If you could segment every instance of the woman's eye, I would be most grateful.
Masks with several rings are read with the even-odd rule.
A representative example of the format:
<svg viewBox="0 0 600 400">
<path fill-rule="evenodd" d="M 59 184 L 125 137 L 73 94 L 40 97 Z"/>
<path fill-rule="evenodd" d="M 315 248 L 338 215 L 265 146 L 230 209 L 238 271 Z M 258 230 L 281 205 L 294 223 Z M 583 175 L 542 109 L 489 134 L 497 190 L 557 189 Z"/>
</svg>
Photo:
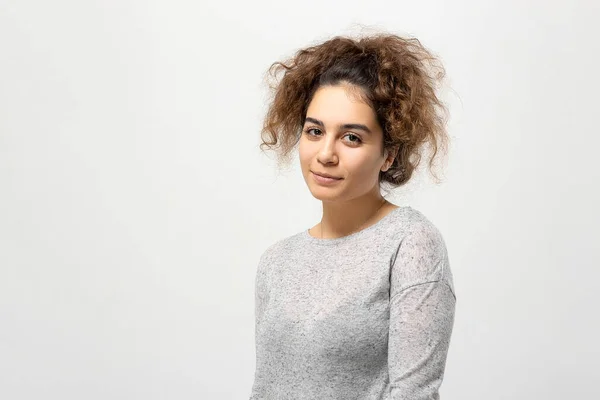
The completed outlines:
<svg viewBox="0 0 600 400">
<path fill-rule="evenodd" d="M 361 143 L 361 138 L 356 135 L 352 134 L 348 134 L 348 135 L 345 136 L 350 138 L 351 137 L 356 139 L 354 140 L 350 140 L 350 142 L 355 143 Z"/>
<path fill-rule="evenodd" d="M 347 140 L 353 144 L 358 144 L 362 143 L 362 141 L 359 136 L 358 136 L 354 134 L 350 133 L 344 136 L 344 137 L 349 138 L 351 139 Z M 317 136 L 321 134 L 322 133 L 320 129 L 316 128 L 309 128 L 304 130 L 304 132 L 308 134 L 310 136 Z"/>
</svg>

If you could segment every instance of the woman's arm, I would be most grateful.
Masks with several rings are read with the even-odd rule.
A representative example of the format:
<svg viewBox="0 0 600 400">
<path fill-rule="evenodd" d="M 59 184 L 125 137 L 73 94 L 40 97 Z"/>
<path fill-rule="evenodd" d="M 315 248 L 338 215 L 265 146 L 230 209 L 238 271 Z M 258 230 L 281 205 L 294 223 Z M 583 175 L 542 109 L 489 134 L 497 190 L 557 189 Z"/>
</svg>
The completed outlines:
<svg viewBox="0 0 600 400">
<path fill-rule="evenodd" d="M 443 379 L 447 355 L 453 326 L 456 300 L 444 241 L 436 228 L 429 224 L 425 224 L 406 236 L 401 243 L 391 271 L 389 336 L 388 347 L 388 358 L 391 400 L 439 400 L 439 389 Z"/>
</svg>

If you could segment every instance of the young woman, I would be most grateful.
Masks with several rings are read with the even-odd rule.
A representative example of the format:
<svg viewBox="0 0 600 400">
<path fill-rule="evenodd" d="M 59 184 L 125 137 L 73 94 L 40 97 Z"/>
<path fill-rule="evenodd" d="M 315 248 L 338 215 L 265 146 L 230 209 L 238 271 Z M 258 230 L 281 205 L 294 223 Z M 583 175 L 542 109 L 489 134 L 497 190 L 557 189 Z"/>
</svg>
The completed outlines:
<svg viewBox="0 0 600 400">
<path fill-rule="evenodd" d="M 256 368 L 251 399 L 365 399 L 438 400 L 453 326 L 456 299 L 446 246 L 440 232 L 423 214 L 409 206 L 399 207 L 386 200 L 381 193 L 383 183 L 395 188 L 408 182 L 421 157 L 424 144 L 433 147 L 430 167 L 439 148 L 446 146 L 445 108 L 435 93 L 437 84 L 444 74 L 443 66 L 415 39 L 408 39 L 389 34 L 378 34 L 359 38 L 337 37 L 299 51 L 289 61 L 273 63 L 270 70 L 274 76 L 283 71 L 282 79 L 271 87 L 274 94 L 265 120 L 262 146 L 279 149 L 280 160 L 288 161 L 292 150 L 297 146 L 302 173 L 312 195 L 322 202 L 322 219 L 317 225 L 272 244 L 261 256 L 256 275 Z"/>
</svg>

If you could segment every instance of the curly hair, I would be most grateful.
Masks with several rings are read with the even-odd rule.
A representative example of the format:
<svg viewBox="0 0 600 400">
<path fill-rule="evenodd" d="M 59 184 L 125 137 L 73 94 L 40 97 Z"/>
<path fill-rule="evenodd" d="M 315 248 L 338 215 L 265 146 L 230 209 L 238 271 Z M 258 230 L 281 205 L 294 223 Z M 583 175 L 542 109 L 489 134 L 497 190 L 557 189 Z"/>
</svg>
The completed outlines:
<svg viewBox="0 0 600 400">
<path fill-rule="evenodd" d="M 361 99 L 371 106 L 383 131 L 382 155 L 385 149 L 397 150 L 395 159 L 388 170 L 379 174 L 379 183 L 385 182 L 392 187 L 398 187 L 406 183 L 420 163 L 424 145 L 429 144 L 433 150 L 429 163 L 430 170 L 439 149 L 447 150 L 448 138 L 446 130 L 447 108 L 437 96 L 436 90 L 445 75 L 445 70 L 438 59 L 415 38 L 404 38 L 393 34 L 378 33 L 354 39 L 347 36 L 336 36 L 319 44 L 298 50 L 292 58 L 273 63 L 267 71 L 266 79 L 270 92 L 270 103 L 263 124 L 260 148 L 278 149 L 279 165 L 290 162 L 290 154 L 300 139 L 309 103 L 318 88 L 328 85 L 348 84 L 359 89 Z M 284 76 L 279 80 L 281 71 Z"/>
</svg>

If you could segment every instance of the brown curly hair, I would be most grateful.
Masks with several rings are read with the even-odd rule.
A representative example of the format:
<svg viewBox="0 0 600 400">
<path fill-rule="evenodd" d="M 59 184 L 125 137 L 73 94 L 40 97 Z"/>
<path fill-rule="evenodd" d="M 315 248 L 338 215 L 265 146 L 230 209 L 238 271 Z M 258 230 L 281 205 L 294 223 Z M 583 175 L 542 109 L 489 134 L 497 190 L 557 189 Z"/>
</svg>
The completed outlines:
<svg viewBox="0 0 600 400">
<path fill-rule="evenodd" d="M 385 149 L 398 150 L 393 163 L 387 171 L 380 171 L 379 183 L 385 182 L 393 188 L 406 184 L 420 162 L 424 145 L 428 143 L 433 148 L 429 164 L 430 170 L 439 149 L 447 149 L 449 139 L 446 131 L 447 109 L 435 92 L 445 75 L 445 70 L 438 59 L 415 38 L 406 38 L 393 34 L 377 33 L 354 39 L 347 36 L 336 36 L 319 44 L 298 50 L 291 59 L 273 63 L 268 70 L 265 78 L 270 90 L 270 103 L 263 124 L 260 148 L 279 149 L 279 165 L 290 162 L 290 154 L 300 139 L 309 103 L 318 88 L 327 85 L 349 84 L 360 89 L 361 98 L 373 108 L 383 132 L 382 155 Z M 279 81 L 278 76 L 282 71 L 284 76 Z"/>
</svg>

